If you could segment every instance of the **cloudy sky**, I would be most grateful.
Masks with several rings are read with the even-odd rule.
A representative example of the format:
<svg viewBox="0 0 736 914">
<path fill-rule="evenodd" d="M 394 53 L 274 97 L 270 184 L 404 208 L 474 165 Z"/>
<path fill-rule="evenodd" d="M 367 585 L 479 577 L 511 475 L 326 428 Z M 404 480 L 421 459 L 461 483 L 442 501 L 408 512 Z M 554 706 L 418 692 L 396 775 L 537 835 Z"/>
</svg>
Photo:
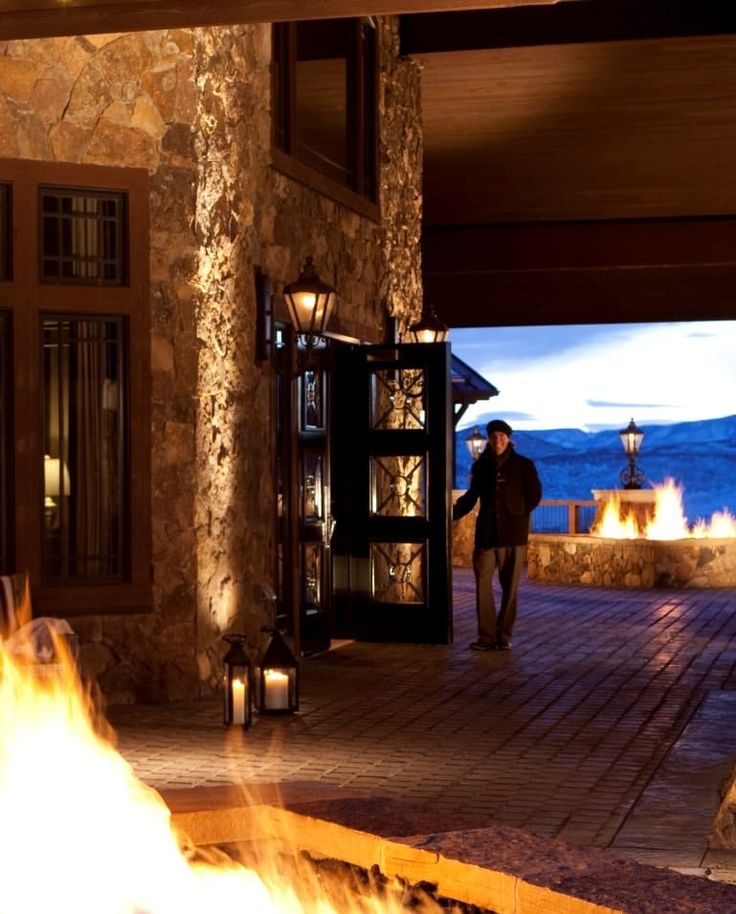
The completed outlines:
<svg viewBox="0 0 736 914">
<path fill-rule="evenodd" d="M 632 417 L 639 426 L 721 417 L 736 414 L 736 320 L 649 324 L 453 329 L 451 335 L 452 352 L 500 389 L 499 396 L 470 407 L 461 421 L 462 428 L 473 423 L 475 416 L 492 412 L 519 429 L 579 428 L 589 431 L 626 426 Z"/>
</svg>

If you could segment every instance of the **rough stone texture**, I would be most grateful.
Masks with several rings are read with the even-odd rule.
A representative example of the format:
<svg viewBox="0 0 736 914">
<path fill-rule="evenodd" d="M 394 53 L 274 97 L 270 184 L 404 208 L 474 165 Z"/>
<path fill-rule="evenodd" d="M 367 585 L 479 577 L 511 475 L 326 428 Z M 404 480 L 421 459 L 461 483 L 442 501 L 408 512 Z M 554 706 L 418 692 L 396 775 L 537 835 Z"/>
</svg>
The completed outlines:
<svg viewBox="0 0 736 914">
<path fill-rule="evenodd" d="M 615 540 L 583 535 L 532 534 L 527 552 L 529 579 L 545 582 L 613 587 L 672 588 L 706 588 L 733 587 L 736 582 L 736 539 L 690 539 L 671 541 Z"/>
<path fill-rule="evenodd" d="M 154 610 L 151 615 L 89 617 L 76 620 L 83 670 L 96 679 L 110 703 L 168 700 L 199 696 L 218 688 L 223 631 L 245 631 L 255 654 L 268 610 L 257 594 L 259 585 L 273 582 L 275 525 L 271 414 L 273 409 L 273 366 L 255 362 L 253 269 L 258 265 L 272 278 L 276 295 L 296 276 L 309 253 L 322 276 L 337 287 L 341 328 L 361 339 L 382 339 L 387 310 L 405 325 L 420 313 L 421 136 L 418 65 L 399 59 L 397 20 L 380 17 L 381 224 L 364 218 L 270 168 L 270 25 L 257 25 L 0 42 L 0 156 L 145 168 L 150 176 L 150 256 L 152 487 Z"/>
</svg>

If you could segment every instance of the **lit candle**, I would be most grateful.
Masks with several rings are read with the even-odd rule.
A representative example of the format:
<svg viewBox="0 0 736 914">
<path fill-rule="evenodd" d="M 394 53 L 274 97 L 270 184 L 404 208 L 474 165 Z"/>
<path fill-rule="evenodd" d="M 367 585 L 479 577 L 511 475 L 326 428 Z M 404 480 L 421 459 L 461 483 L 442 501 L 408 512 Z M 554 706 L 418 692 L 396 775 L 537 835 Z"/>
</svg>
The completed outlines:
<svg viewBox="0 0 736 914">
<path fill-rule="evenodd" d="M 264 670 L 265 692 L 265 707 L 269 710 L 288 709 L 289 680 L 289 676 L 281 671 L 270 669 Z"/>
<path fill-rule="evenodd" d="M 245 709 L 245 701 L 246 697 L 245 692 L 245 683 L 239 679 L 234 679 L 232 682 L 233 724 L 245 724 L 246 720 Z"/>
</svg>

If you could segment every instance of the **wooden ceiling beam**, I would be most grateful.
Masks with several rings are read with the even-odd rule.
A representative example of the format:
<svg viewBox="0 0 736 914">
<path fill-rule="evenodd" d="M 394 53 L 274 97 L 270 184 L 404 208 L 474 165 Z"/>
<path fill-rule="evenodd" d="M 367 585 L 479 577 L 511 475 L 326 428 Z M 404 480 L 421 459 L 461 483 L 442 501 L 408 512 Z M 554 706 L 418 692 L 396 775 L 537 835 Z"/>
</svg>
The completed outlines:
<svg viewBox="0 0 736 914">
<path fill-rule="evenodd" d="M 506 326 L 732 319 L 736 313 L 733 290 L 736 286 L 736 219 L 627 220 L 594 222 L 427 228 L 422 248 L 424 299 L 434 307 L 438 317 L 452 327 Z"/>
<path fill-rule="evenodd" d="M 0 40 L 18 39 L 209 26 L 247 23 L 425 12 L 438 12 L 505 7 L 522 3 L 529 5 L 552 3 L 556 0 L 113 0 L 0 0 Z"/>
<path fill-rule="evenodd" d="M 619 0 L 611 4 L 610 0 L 561 0 L 555 4 L 540 6 L 510 6 L 503 8 L 402 16 L 401 22 L 401 53 L 407 56 L 441 52 L 580 43 L 730 34 L 736 33 L 736 7 L 726 6 L 716 0 L 703 0 L 696 4 L 689 0 Z"/>
</svg>

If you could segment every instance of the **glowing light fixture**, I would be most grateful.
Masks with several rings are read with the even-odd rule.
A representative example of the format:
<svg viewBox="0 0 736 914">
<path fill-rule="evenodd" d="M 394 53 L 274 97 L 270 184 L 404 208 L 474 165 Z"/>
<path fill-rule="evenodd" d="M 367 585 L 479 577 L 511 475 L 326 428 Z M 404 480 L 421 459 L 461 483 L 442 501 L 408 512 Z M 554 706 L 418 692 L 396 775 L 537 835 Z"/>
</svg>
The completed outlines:
<svg viewBox="0 0 736 914">
<path fill-rule="evenodd" d="M 446 342 L 449 337 L 449 328 L 437 318 L 432 307 L 425 303 L 423 307 L 421 319 L 417 322 L 409 327 L 409 332 L 411 340 L 418 343 L 433 343 Z"/>
<path fill-rule="evenodd" d="M 487 438 L 480 431 L 478 426 L 476 425 L 469 434 L 465 436 L 465 443 L 469 453 L 473 461 L 477 460 L 483 452 L 487 444 Z"/>
<path fill-rule="evenodd" d="M 632 418 L 628 426 L 619 432 L 619 436 L 628 458 L 628 465 L 622 470 L 620 477 L 625 489 L 641 489 L 646 477 L 636 464 L 636 456 L 639 452 L 644 435 L 643 431 L 637 427 Z"/>
<path fill-rule="evenodd" d="M 231 634 L 223 638 L 230 646 L 223 660 L 224 666 L 224 725 L 229 726 L 242 726 L 245 730 L 250 727 L 252 719 L 252 683 L 250 662 L 244 650 L 245 636 L 237 634 Z"/>
<path fill-rule="evenodd" d="M 296 281 L 284 286 L 284 295 L 290 318 L 296 334 L 305 337 L 308 341 L 320 336 L 326 331 L 335 303 L 336 293 L 334 288 L 320 279 L 316 272 L 312 257 L 307 257 L 301 273 Z"/>
<path fill-rule="evenodd" d="M 279 714 L 294 713 L 299 708 L 298 684 L 299 670 L 298 661 L 284 640 L 278 629 L 264 629 L 271 632 L 272 636 L 255 669 L 255 701 L 257 710 L 261 713 L 274 713 Z"/>
</svg>

